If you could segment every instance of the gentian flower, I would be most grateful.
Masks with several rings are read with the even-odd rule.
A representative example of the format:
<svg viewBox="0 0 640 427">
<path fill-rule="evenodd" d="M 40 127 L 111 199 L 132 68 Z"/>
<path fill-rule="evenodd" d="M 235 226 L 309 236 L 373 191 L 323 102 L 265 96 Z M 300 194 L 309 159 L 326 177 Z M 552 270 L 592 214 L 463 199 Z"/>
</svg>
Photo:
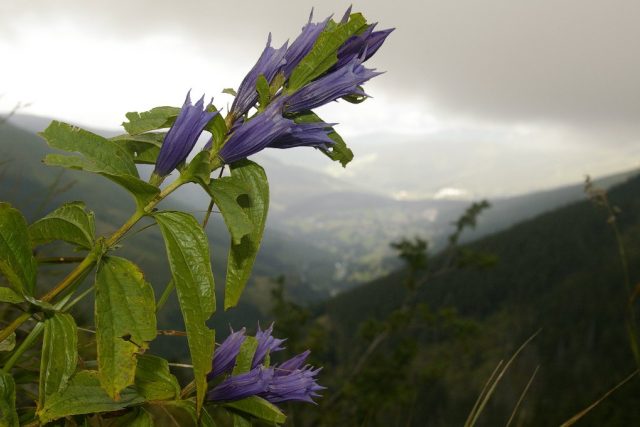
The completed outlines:
<svg viewBox="0 0 640 427">
<path fill-rule="evenodd" d="M 237 94 L 232 104 L 231 112 L 235 117 L 239 117 L 247 113 L 249 109 L 255 105 L 258 99 L 256 88 L 256 83 L 259 76 L 263 75 L 269 83 L 286 63 L 285 56 L 287 49 L 287 42 L 280 49 L 275 49 L 270 46 L 271 42 L 271 34 L 269 34 L 267 44 L 258 60 L 254 66 L 245 77 L 238 88 Z"/>
<path fill-rule="evenodd" d="M 245 328 L 242 328 L 241 330 L 231 333 L 214 352 L 213 368 L 211 372 L 207 375 L 207 379 L 210 380 L 219 375 L 225 372 L 228 372 L 232 370 L 235 364 L 237 355 L 238 355 L 240 348 L 246 337 L 245 334 Z"/>
<path fill-rule="evenodd" d="M 278 339 L 272 336 L 273 326 L 273 322 L 268 329 L 262 331 L 258 325 L 258 331 L 255 336 L 258 344 L 254 356 L 252 363 L 252 369 L 263 363 L 267 355 L 277 351 L 283 350 L 282 344 L 284 343 L 285 339 Z"/>
<path fill-rule="evenodd" d="M 154 174 L 160 177 L 166 176 L 180 164 L 184 162 L 196 143 L 205 126 L 219 112 L 207 112 L 204 106 L 204 96 L 197 101 L 195 105 L 191 105 L 190 95 L 190 91 L 186 97 L 184 104 L 175 122 L 165 137 L 158 156 L 154 170 Z"/>
<path fill-rule="evenodd" d="M 318 392 L 326 388 L 316 383 L 316 377 L 322 368 L 315 369 L 309 366 L 291 371 L 276 367 L 274 368 L 275 374 L 269 383 L 266 392 L 259 395 L 274 404 L 289 401 L 302 401 L 311 403 L 315 403 L 312 397 L 319 397 Z"/>
<path fill-rule="evenodd" d="M 395 30 L 394 28 L 380 31 L 373 31 L 376 25 L 376 23 L 368 26 L 366 30 L 361 34 L 350 37 L 339 49 L 337 53 L 338 60 L 332 69 L 338 69 L 343 67 L 352 60 L 357 57 L 363 57 L 362 63 L 373 56 L 383 44 L 389 34 Z"/>
<path fill-rule="evenodd" d="M 305 86 L 285 99 L 285 112 L 292 113 L 308 110 L 318 107 L 345 96 L 353 94 L 367 96 L 358 86 L 381 73 L 374 70 L 365 68 L 362 64 L 364 56 L 354 58 L 342 68 L 337 69 L 310 83 Z"/>
<path fill-rule="evenodd" d="M 256 337 L 258 344 L 254 357 L 252 369 L 248 372 L 236 375 L 229 375 L 207 393 L 207 400 L 224 402 L 237 400 L 252 396 L 259 396 L 273 403 L 279 403 L 287 401 L 301 401 L 313 403 L 313 398 L 319 396 L 318 391 L 325 389 L 317 383 L 317 376 L 320 370 L 304 364 L 310 353 L 308 350 L 287 360 L 281 364 L 270 367 L 265 367 L 264 362 L 267 353 L 275 352 L 283 349 L 282 345 L 285 340 L 272 337 L 273 323 L 269 328 L 263 331 L 259 329 Z M 229 374 L 234 364 L 220 361 L 235 361 L 238 355 L 241 343 L 245 339 L 244 329 L 230 335 L 218 348 L 214 357 L 214 370 L 206 377 L 209 381 L 223 374 Z M 217 361 L 219 367 L 215 369 Z"/>
<path fill-rule="evenodd" d="M 227 164 L 232 163 L 245 158 L 262 150 L 274 141 L 288 133 L 295 124 L 292 120 L 284 118 L 282 114 L 282 101 L 274 101 L 261 113 L 245 123 L 233 132 L 218 154 L 221 159 Z"/>
<path fill-rule="evenodd" d="M 290 132 L 278 138 L 269 145 L 269 147 L 282 149 L 300 146 L 308 146 L 320 148 L 326 148 L 336 143 L 327 135 L 331 131 L 330 127 L 336 124 L 334 123 L 312 122 L 313 123 L 302 123 L 296 124 L 291 128 Z"/>
<path fill-rule="evenodd" d="M 326 147 L 335 143 L 328 136 L 332 124 L 322 122 L 297 124 L 293 120 L 283 117 L 283 105 L 285 98 L 280 97 L 273 101 L 265 110 L 237 128 L 231 135 L 228 140 L 218 153 L 223 162 L 229 164 L 245 158 L 258 152 L 267 147 L 284 149 L 299 146 Z"/>
<path fill-rule="evenodd" d="M 293 70 L 305 56 L 309 53 L 320 34 L 323 31 L 331 17 L 326 18 L 323 22 L 317 23 L 312 23 L 311 21 L 313 17 L 313 8 L 312 10 L 308 22 L 302 29 L 301 33 L 293 42 L 287 50 L 285 57 L 286 62 L 283 68 L 284 75 L 288 78 Z"/>
<path fill-rule="evenodd" d="M 248 397 L 265 393 L 274 376 L 274 369 L 260 366 L 253 369 L 246 373 L 230 376 L 223 381 L 207 393 L 207 400 L 212 401 L 228 401 L 239 400 Z"/>
</svg>

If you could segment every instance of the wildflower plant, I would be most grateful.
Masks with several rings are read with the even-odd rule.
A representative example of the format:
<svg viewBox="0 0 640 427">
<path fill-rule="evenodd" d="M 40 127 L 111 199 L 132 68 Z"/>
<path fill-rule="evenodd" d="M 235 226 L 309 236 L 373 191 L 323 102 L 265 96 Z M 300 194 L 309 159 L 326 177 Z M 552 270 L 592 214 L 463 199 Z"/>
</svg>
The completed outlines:
<svg viewBox="0 0 640 427">
<path fill-rule="evenodd" d="M 135 211 L 115 232 L 104 236 L 95 235 L 95 215 L 81 202 L 66 203 L 30 225 L 9 203 L 0 203 L 0 272 L 5 279 L 0 289 L 0 302 L 12 305 L 21 312 L 0 330 L 0 425 L 168 425 L 162 414 L 180 410 L 193 425 L 214 425 L 212 414 L 231 416 L 235 425 L 246 425 L 257 419 L 270 424 L 282 424 L 286 417 L 277 404 L 290 401 L 313 402 L 324 388 L 317 382 L 320 369 L 305 364 L 307 351 L 279 364 L 270 360 L 287 342 L 272 335 L 272 327 L 249 336 L 244 329 L 234 332 L 216 348 L 215 331 L 206 325 L 217 307 L 208 241 L 204 229 L 214 204 L 221 213 L 230 236 L 223 309 L 236 307 L 248 281 L 264 231 L 269 202 L 268 180 L 262 167 L 246 158 L 266 148 L 313 147 L 344 166 L 354 157 L 333 126 L 316 115 L 312 109 L 337 100 L 359 103 L 367 97 L 362 84 L 379 74 L 363 65 L 379 48 L 391 30 L 375 31 L 361 14 L 348 11 L 339 23 L 330 18 L 317 22 L 309 21 L 295 40 L 278 48 L 271 47 L 271 35 L 260 57 L 238 87 L 233 103 L 226 115 L 203 97 L 192 104 L 190 92 L 181 108 L 165 106 L 126 114 L 125 134 L 109 138 L 54 120 L 41 134 L 50 147 L 62 152 L 45 156 L 45 165 L 79 170 L 103 176 L 129 192 L 135 202 Z M 116 254 L 142 218 L 155 222 L 163 236 L 171 279 L 158 300 L 138 265 Z M 175 290 L 183 318 L 192 369 L 192 382 L 182 386 L 170 371 L 168 361 L 146 350 L 158 334 L 155 316 Z M 82 253 L 80 260 L 63 279 L 47 290 L 37 281 L 39 265 L 34 250 L 53 241 L 63 241 Z M 69 310 L 90 293 L 94 295 L 95 361 L 81 359 L 78 352 L 78 326 Z M 189 182 L 199 185 L 210 205 L 202 225 L 190 213 L 164 210 L 160 202 Z M 37 373 L 19 366 L 27 350 L 42 346 Z M 140 176 L 139 164 L 153 165 L 153 171 L 147 181 Z M 203 150 L 194 154 L 194 147 L 203 133 L 210 138 Z M 228 164 L 230 175 L 221 173 Z"/>
</svg>

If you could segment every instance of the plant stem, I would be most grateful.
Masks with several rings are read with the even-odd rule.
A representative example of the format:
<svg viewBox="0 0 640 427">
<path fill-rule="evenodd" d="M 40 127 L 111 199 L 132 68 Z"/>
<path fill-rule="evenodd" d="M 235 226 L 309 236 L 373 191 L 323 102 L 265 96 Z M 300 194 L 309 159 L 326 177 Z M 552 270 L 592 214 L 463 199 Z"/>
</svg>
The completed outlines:
<svg viewBox="0 0 640 427">
<path fill-rule="evenodd" d="M 173 280 L 170 280 L 159 299 L 156 305 L 156 313 L 158 313 L 164 305 L 168 299 L 170 295 L 175 288 L 175 284 Z"/>
<path fill-rule="evenodd" d="M 0 332 L 0 342 L 4 341 L 7 338 L 21 325 L 32 316 L 30 313 L 23 313 L 14 320 L 14 321 L 1 331 Z"/>
<path fill-rule="evenodd" d="M 44 323 L 38 322 L 16 350 L 13 353 L 2 369 L 3 372 L 8 373 L 12 368 L 25 351 L 34 344 L 37 339 L 44 330 Z"/>
<path fill-rule="evenodd" d="M 74 283 L 93 267 L 100 257 L 104 253 L 116 245 L 125 234 L 144 216 L 150 213 L 155 207 L 159 203 L 170 194 L 186 182 L 181 176 L 162 191 L 143 208 L 138 210 L 117 230 L 112 235 L 107 238 L 101 251 L 94 250 L 87 255 L 83 261 L 79 264 L 57 285 L 39 300 L 47 302 L 50 301 Z M 0 332 L 0 342 L 7 338 L 12 333 L 30 317 L 30 313 L 24 313 L 17 318 L 8 326 Z"/>
</svg>

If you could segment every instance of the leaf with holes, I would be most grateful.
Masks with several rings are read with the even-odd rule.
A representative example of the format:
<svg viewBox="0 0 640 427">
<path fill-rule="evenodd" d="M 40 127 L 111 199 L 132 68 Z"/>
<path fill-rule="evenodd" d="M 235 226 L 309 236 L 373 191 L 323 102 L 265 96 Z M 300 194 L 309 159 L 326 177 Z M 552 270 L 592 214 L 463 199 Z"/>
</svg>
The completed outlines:
<svg viewBox="0 0 640 427">
<path fill-rule="evenodd" d="M 232 178 L 249 190 L 247 198 L 239 199 L 242 203 L 242 209 L 251 222 L 252 226 L 252 231 L 241 239 L 240 243 L 231 242 L 230 252 L 228 257 L 224 307 L 227 309 L 233 307 L 237 304 L 251 273 L 261 242 L 265 227 L 269 201 L 269 189 L 266 175 L 262 167 L 255 163 L 248 160 L 244 160 L 233 164 L 231 170 Z"/>
<path fill-rule="evenodd" d="M 154 215 L 165 241 L 167 255 L 172 276 L 185 324 L 196 384 L 197 398 L 197 408 L 199 412 L 207 389 L 206 374 L 211 370 L 215 338 L 214 331 L 207 327 L 206 322 L 215 312 L 215 288 L 210 259 L 208 242 L 206 234 L 193 216 L 182 212 L 159 212 Z"/>
<path fill-rule="evenodd" d="M 137 354 L 145 351 L 148 347 L 148 343 L 156 337 L 155 300 L 152 287 L 145 281 L 142 273 L 136 265 L 125 259 L 116 257 L 104 257 L 100 262 L 96 276 L 96 290 L 95 313 L 99 376 L 102 385 L 112 399 L 117 399 L 121 391 L 126 387 L 134 383 L 135 372 L 137 363 Z"/>
</svg>

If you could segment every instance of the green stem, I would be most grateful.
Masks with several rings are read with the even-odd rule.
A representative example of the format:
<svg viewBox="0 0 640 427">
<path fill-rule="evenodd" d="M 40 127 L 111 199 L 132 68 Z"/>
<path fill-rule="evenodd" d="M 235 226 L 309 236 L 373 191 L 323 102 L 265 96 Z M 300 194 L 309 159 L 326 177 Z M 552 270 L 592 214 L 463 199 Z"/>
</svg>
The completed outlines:
<svg viewBox="0 0 640 427">
<path fill-rule="evenodd" d="M 88 254 L 86 258 L 79 264 L 59 283 L 50 291 L 41 298 L 41 300 L 47 302 L 51 300 L 73 284 L 87 272 L 91 268 L 92 268 L 102 254 L 110 249 L 117 244 L 132 227 L 144 216 L 151 212 L 155 207 L 159 203 L 170 194 L 186 182 L 180 177 L 163 190 L 143 208 L 138 210 L 117 230 L 105 241 L 103 248 L 104 252 L 98 254 L 95 250 Z M 29 318 L 31 314 L 25 313 L 18 317 L 8 326 L 0 332 L 0 342 L 4 340 Z"/>
<path fill-rule="evenodd" d="M 171 280 L 167 285 L 165 288 L 156 305 L 156 313 L 158 313 L 162 308 L 168 299 L 170 295 L 175 288 L 175 284 L 173 280 Z"/>
<path fill-rule="evenodd" d="M 32 346 L 40 336 L 44 329 L 44 323 L 40 322 L 36 324 L 36 325 L 22 342 L 19 347 L 15 350 L 9 360 L 7 361 L 2 369 L 3 372 L 8 373 L 26 350 Z"/>
<path fill-rule="evenodd" d="M 32 316 L 30 313 L 23 313 L 18 317 L 10 324 L 0 332 L 0 342 L 4 341 L 7 338 L 21 325 Z"/>
<path fill-rule="evenodd" d="M 184 399 L 190 396 L 196 389 L 195 381 L 192 381 L 184 387 L 180 395 L 181 399 Z"/>
</svg>

